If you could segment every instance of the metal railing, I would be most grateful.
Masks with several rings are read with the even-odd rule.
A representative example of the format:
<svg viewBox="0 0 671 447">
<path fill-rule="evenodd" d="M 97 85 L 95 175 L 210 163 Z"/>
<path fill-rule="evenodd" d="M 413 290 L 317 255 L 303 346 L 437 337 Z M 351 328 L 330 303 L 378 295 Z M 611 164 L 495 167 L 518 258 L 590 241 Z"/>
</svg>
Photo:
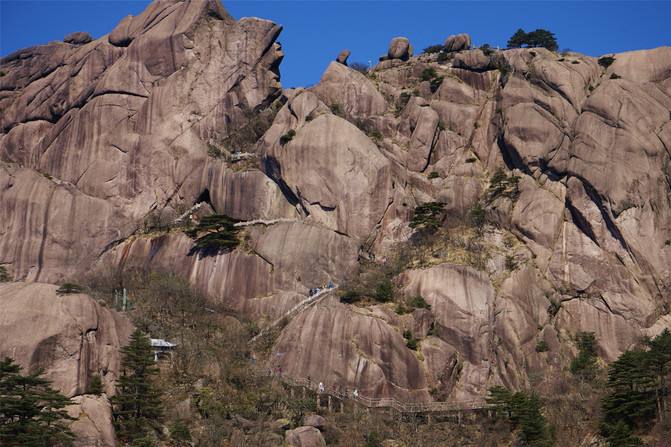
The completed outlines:
<svg viewBox="0 0 671 447">
<path fill-rule="evenodd" d="M 309 307 L 322 299 L 331 292 L 335 291 L 339 287 L 336 285 L 331 288 L 326 288 L 298 303 L 280 317 L 264 328 L 255 336 L 251 339 L 249 343 L 252 343 L 273 328 L 278 326 L 283 322 Z"/>
<path fill-rule="evenodd" d="M 342 400 L 349 400 L 360 404 L 368 408 L 390 408 L 402 413 L 422 413 L 426 412 L 443 413 L 463 412 L 490 409 L 493 407 L 483 399 L 479 400 L 458 401 L 426 402 L 404 402 L 392 397 L 377 398 L 364 396 L 346 388 L 325 387 L 320 391 L 318 382 L 302 378 L 297 378 L 275 375 L 281 381 L 291 386 L 308 388 L 318 394 L 325 395 L 329 395 Z"/>
</svg>

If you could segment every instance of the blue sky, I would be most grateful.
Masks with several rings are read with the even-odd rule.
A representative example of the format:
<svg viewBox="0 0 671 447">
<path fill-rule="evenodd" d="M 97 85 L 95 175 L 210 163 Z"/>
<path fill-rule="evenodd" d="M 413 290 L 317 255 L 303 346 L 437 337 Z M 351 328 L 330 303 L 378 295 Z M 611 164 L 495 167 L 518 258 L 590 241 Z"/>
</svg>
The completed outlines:
<svg viewBox="0 0 671 447">
<path fill-rule="evenodd" d="M 537 28 L 546 28 L 556 33 L 560 47 L 593 55 L 671 45 L 671 1 L 646 2 L 566 1 L 453 1 L 268 1 L 223 1 L 227 10 L 235 17 L 255 16 L 270 19 L 285 27 L 279 39 L 286 55 L 281 67 L 281 80 L 285 87 L 310 85 L 317 82 L 328 63 L 344 48 L 352 50 L 350 61 L 375 62 L 386 50 L 391 38 L 400 34 L 408 37 L 417 52 L 430 44 L 441 43 L 450 33 L 469 32 L 476 44 L 489 43 L 494 46 L 504 46 L 509 36 L 520 26 L 528 31 Z M 0 55 L 4 56 L 20 48 L 62 39 L 70 31 L 87 31 L 96 37 L 108 33 L 120 19 L 129 14 L 138 15 L 150 1 L 102 0 L 60 1 L 0 0 Z"/>
</svg>

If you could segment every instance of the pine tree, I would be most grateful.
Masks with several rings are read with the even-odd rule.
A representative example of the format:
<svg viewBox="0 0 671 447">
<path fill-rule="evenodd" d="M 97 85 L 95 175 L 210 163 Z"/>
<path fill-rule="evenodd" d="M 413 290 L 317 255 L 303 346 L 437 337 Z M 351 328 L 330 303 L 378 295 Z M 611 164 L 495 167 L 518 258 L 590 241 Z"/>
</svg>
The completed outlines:
<svg viewBox="0 0 671 447">
<path fill-rule="evenodd" d="M 630 431 L 638 426 L 653 420 L 656 408 L 655 391 L 655 377 L 651 370 L 647 351 L 637 350 L 624 352 L 609 368 L 607 386 L 610 392 L 603 400 L 603 413 L 602 432 L 609 441 L 619 439 L 627 439 L 625 431 Z M 611 445 L 629 445 L 623 442 L 613 441 Z"/>
<path fill-rule="evenodd" d="M 573 374 L 587 380 L 592 380 L 597 372 L 597 365 L 596 361 L 597 357 L 596 348 L 596 340 L 593 332 L 579 332 L 576 337 L 576 343 L 579 350 L 579 355 L 571 362 L 570 369 Z"/>
<path fill-rule="evenodd" d="M 662 333 L 653 339 L 646 341 L 649 348 L 648 355 L 648 362 L 650 366 L 651 372 L 654 376 L 656 382 L 655 395 L 658 419 L 662 421 L 667 409 L 667 402 L 668 397 L 671 393 L 669 381 L 669 377 L 671 374 L 671 331 L 665 329 Z"/>
<path fill-rule="evenodd" d="M 49 381 L 41 377 L 41 372 L 25 376 L 21 375 L 21 367 L 8 357 L 0 362 L 0 445 L 10 447 L 16 446 L 29 447 L 58 446 L 66 446 L 71 444 L 74 437 L 68 427 L 67 421 L 74 420 L 66 413 L 65 406 L 72 404 L 69 399 L 50 387 Z"/>
<path fill-rule="evenodd" d="M 499 415 L 504 415 L 510 422 L 514 428 L 520 427 L 520 439 L 526 446 L 540 447 L 544 447 L 552 445 L 552 437 L 546 420 L 542 413 L 542 405 L 538 396 L 534 393 L 529 394 L 522 391 L 514 393 L 505 388 L 497 385 L 489 390 L 489 396 L 486 401 L 493 406 Z"/>
<path fill-rule="evenodd" d="M 510 48 L 519 48 L 523 46 L 526 42 L 527 33 L 523 29 L 519 28 L 507 42 L 507 46 Z"/>
<path fill-rule="evenodd" d="M 150 445 L 151 429 L 157 429 L 162 415 L 161 395 L 153 380 L 159 371 L 154 362 L 154 358 L 149 338 L 139 330 L 135 330 L 128 345 L 122 348 L 122 373 L 117 386 L 117 395 L 112 398 L 113 415 L 118 437 L 122 440 L 133 443 L 133 445 Z"/>
</svg>

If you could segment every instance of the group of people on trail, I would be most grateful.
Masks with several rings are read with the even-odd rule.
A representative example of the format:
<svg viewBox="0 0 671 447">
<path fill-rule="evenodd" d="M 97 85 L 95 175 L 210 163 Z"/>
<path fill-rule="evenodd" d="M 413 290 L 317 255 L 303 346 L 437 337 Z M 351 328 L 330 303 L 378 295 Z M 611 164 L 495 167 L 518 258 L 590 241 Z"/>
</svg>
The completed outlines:
<svg viewBox="0 0 671 447">
<path fill-rule="evenodd" d="M 326 390 L 325 391 L 325 386 L 323 382 L 319 381 L 317 388 L 319 394 L 324 394 Z M 354 389 L 352 393 L 352 398 L 357 399 L 359 396 L 358 389 Z M 308 376 L 307 379 L 309 386 L 307 387 L 311 388 L 311 384 L 312 382 L 310 376 Z M 343 390 L 342 387 L 341 386 L 339 390 L 342 394 Z M 347 390 L 345 388 L 344 394 L 347 394 Z"/>
<path fill-rule="evenodd" d="M 324 284 L 320 287 L 316 287 L 312 288 L 309 289 L 309 295 L 310 297 L 315 295 L 319 293 L 323 290 L 329 290 L 334 288 L 334 283 L 330 280 L 329 279 L 328 283 Z"/>
</svg>

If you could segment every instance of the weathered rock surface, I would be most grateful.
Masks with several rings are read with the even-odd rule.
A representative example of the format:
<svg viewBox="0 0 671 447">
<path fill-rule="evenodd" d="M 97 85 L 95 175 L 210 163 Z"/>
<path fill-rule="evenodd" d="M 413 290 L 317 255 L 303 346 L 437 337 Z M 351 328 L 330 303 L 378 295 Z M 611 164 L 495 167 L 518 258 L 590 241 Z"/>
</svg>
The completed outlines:
<svg viewBox="0 0 671 447">
<path fill-rule="evenodd" d="M 132 329 L 130 322 L 123 316 L 97 303 L 85 294 L 56 295 L 57 286 L 38 283 L 13 282 L 0 284 L 0 356 L 11 356 L 27 371 L 44 370 L 44 374 L 65 396 L 74 396 L 86 393 L 92 374 L 100 374 L 106 392 L 113 394 L 113 385 L 118 376 L 119 360 L 119 347 L 125 345 Z"/>
<path fill-rule="evenodd" d="M 292 430 L 288 430 L 285 434 L 285 439 L 288 445 L 295 447 L 326 447 L 326 442 L 318 429 L 310 426 L 302 426 Z"/>
<path fill-rule="evenodd" d="M 114 430 L 112 423 L 112 408 L 106 396 L 84 395 L 73 397 L 75 405 L 68 407 L 68 414 L 76 419 L 70 427 L 75 437 L 74 445 L 77 447 L 113 447 L 117 445 Z"/>
<path fill-rule="evenodd" d="M 383 114 L 386 109 L 385 99 L 368 77 L 357 71 L 349 68 L 342 64 L 334 62 L 330 64 L 322 76 L 319 84 L 312 89 L 317 96 L 328 105 L 341 108 L 343 113 L 350 116 L 370 116 Z"/>
<path fill-rule="evenodd" d="M 492 64 L 489 56 L 486 56 L 482 50 L 478 49 L 466 51 L 460 53 L 455 56 L 452 63 L 454 68 L 461 68 L 474 71 L 484 71 L 492 68 Z"/>
<path fill-rule="evenodd" d="M 332 300 L 310 308 L 293 319 L 282 333 L 275 346 L 275 351 L 284 353 L 280 358 L 281 367 L 288 375 L 322 381 L 327 386 L 339 385 L 358 390 L 362 396 L 399 396 L 411 400 L 429 400 L 428 390 L 420 363 L 406 347 L 402 336 L 390 325 L 378 318 L 351 310 L 346 306 Z"/>
<path fill-rule="evenodd" d="M 67 43 L 78 45 L 89 43 L 93 40 L 92 36 L 86 32 L 74 32 L 67 34 L 63 40 L 66 44 Z"/>
<path fill-rule="evenodd" d="M 388 59 L 393 59 L 408 60 L 408 58 L 412 56 L 413 50 L 408 39 L 404 37 L 395 37 L 390 42 L 388 51 L 387 55 Z"/>
<path fill-rule="evenodd" d="M 351 53 L 348 49 L 343 49 L 338 55 L 336 59 L 337 62 L 343 64 L 343 65 L 347 65 L 347 60 Z"/>
<path fill-rule="evenodd" d="M 407 38 L 393 39 L 386 57 L 367 76 L 347 67 L 345 53 L 327 67 L 318 86 L 281 91 L 277 70 L 283 55 L 276 39 L 282 28 L 266 20 L 248 18 L 234 21 L 217 1 L 173 1 L 155 1 L 140 16 L 124 18 L 110 34 L 93 41 L 77 33 L 66 40 L 19 51 L 0 61 L 0 205 L 0 264 L 17 280 L 58 283 L 95 267 L 121 266 L 172 271 L 188 279 L 211 298 L 257 320 L 275 320 L 307 297 L 307 290 L 331 280 L 341 285 L 360 259 L 384 260 L 390 248 L 414 235 L 409 223 L 417 204 L 444 201 L 449 238 L 428 249 L 423 263 L 394 278 L 399 294 L 422 296 L 432 307 L 397 316 L 392 305 L 361 306 L 341 304 L 331 297 L 297 314 L 282 331 L 274 348 L 287 374 L 359 389 L 361 395 L 415 400 L 479 398 L 491 384 L 530 387 L 530 371 L 550 377 L 565 370 L 573 351 L 576 331 L 595 331 L 600 357 L 610 362 L 644 335 L 654 335 L 669 325 L 668 297 L 671 286 L 671 47 L 617 54 L 606 70 L 594 58 L 573 53 L 561 57 L 542 48 L 506 50 L 487 56 L 464 34 L 449 36 L 444 47 L 455 54 L 452 65 L 439 64 L 425 56 L 414 58 Z M 80 295 L 55 297 L 55 285 L 12 283 L 0 286 L 0 297 L 11 311 L 0 313 L 1 352 L 7 347 L 27 368 L 46 362 L 47 372 L 67 394 L 82 394 L 91 367 L 112 376 L 116 349 L 127 330 L 110 312 Z M 146 227 L 171 223 L 196 203 L 203 203 L 198 213 L 215 212 L 243 220 L 264 220 L 242 229 L 240 248 L 213 256 L 189 255 L 194 242 L 179 231 Z M 498 226 L 486 225 L 475 244 L 467 217 L 476 202 Z M 47 333 L 18 339 L 24 319 L 44 321 Z M 418 352 L 407 348 L 403 330 L 417 337 Z M 549 352 L 535 352 L 538 340 L 546 341 Z M 84 361 L 83 376 L 72 373 Z M 482 249 L 483 263 L 471 260 Z"/>
<path fill-rule="evenodd" d="M 470 49 L 471 45 L 471 38 L 469 34 L 463 33 L 461 34 L 451 35 L 445 40 L 444 45 L 445 51 L 450 52 L 455 52 Z"/>
</svg>

